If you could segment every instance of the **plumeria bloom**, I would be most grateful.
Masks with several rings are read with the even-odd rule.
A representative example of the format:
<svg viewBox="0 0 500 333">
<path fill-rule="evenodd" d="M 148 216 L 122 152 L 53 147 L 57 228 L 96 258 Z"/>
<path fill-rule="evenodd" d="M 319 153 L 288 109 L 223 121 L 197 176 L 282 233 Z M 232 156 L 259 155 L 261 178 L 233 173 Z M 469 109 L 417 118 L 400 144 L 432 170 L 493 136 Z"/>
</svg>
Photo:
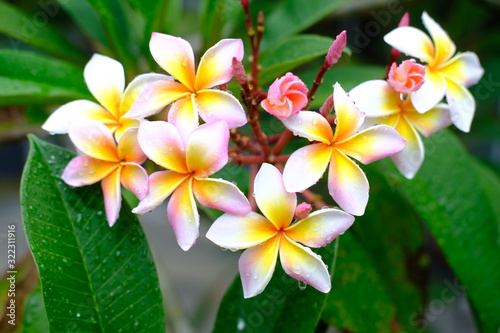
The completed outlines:
<svg viewBox="0 0 500 333">
<path fill-rule="evenodd" d="M 240 190 L 232 183 L 221 179 L 210 179 L 209 176 L 218 171 L 228 163 L 228 149 L 229 131 L 225 122 L 220 122 L 202 125 L 191 132 L 184 143 L 177 128 L 171 124 L 163 121 L 150 122 L 145 120 L 140 123 L 138 138 L 144 152 L 152 161 L 168 170 L 154 172 L 150 177 L 148 194 L 132 212 L 141 214 L 150 211 L 160 204 L 168 197 L 172 195 L 167 206 L 167 215 L 176 236 L 179 246 L 186 251 L 194 244 L 198 236 L 199 216 L 195 199 L 203 206 L 217 209 L 237 215 L 247 214 L 251 209 L 249 202 Z"/>
<path fill-rule="evenodd" d="M 296 76 L 291 73 L 287 73 L 286 75 L 275 80 L 269 88 L 267 98 L 262 101 L 261 104 L 262 108 L 271 114 L 282 120 L 285 119 L 298 112 L 307 105 L 308 101 L 307 92 L 308 90 L 305 84 Z"/>
<path fill-rule="evenodd" d="M 97 121 L 81 119 L 70 123 L 68 131 L 69 137 L 81 154 L 73 159 L 66 167 L 61 177 L 67 184 L 75 187 L 92 184 L 101 181 L 107 219 L 110 226 L 114 225 L 119 215 L 121 204 L 121 185 L 135 194 L 140 200 L 146 196 L 148 189 L 148 175 L 141 165 L 146 159 L 137 141 L 137 128 L 131 128 L 125 131 L 117 145 L 109 128 Z"/>
<path fill-rule="evenodd" d="M 423 114 L 418 112 L 413 105 L 411 99 L 407 98 L 402 98 L 400 93 L 394 90 L 389 82 L 382 80 L 371 80 L 363 83 L 351 90 L 349 95 L 359 109 L 366 114 L 365 122 L 362 127 L 366 127 L 376 124 L 386 124 L 396 129 L 399 133 L 407 142 L 407 144 L 404 150 L 391 156 L 396 165 L 402 174 L 408 179 L 412 179 L 422 164 L 424 159 L 424 147 L 417 130 L 426 137 L 429 137 L 436 132 L 450 125 L 451 121 L 449 107 L 445 104 L 439 104 Z"/>
<path fill-rule="evenodd" d="M 125 84 L 124 68 L 118 61 L 99 54 L 94 54 L 85 67 L 84 72 L 84 79 L 90 91 L 100 104 L 87 100 L 78 100 L 67 103 L 59 108 L 47 119 L 42 128 L 54 134 L 64 134 L 68 132 L 68 123 L 78 118 L 97 120 L 107 126 L 115 135 L 118 140 L 125 131 L 129 128 L 138 126 L 139 120 L 128 118 L 124 116 L 129 110 L 134 101 L 146 86 L 155 81 L 173 81 L 169 76 L 151 73 L 137 76 L 128 86 L 124 92 Z"/>
<path fill-rule="evenodd" d="M 389 71 L 387 80 L 394 90 L 400 93 L 404 94 L 408 94 L 416 91 L 424 84 L 425 66 L 416 63 L 415 59 L 410 59 L 402 62 L 398 67 L 394 62 Z"/>
<path fill-rule="evenodd" d="M 431 35 L 432 40 L 422 31 L 413 27 L 398 27 L 383 38 L 388 44 L 406 54 L 419 59 L 426 63 L 425 82 L 419 90 L 411 94 L 410 98 L 416 110 L 421 113 L 428 111 L 440 102 L 445 95 L 451 114 L 451 118 L 456 127 L 465 132 L 469 132 L 475 109 L 475 100 L 467 88 L 479 81 L 484 72 L 475 53 L 471 52 L 457 53 L 455 56 L 456 47 L 446 32 L 424 11 L 422 18 L 424 25 Z"/>
<path fill-rule="evenodd" d="M 286 127 L 299 136 L 318 142 L 299 149 L 291 155 L 285 166 L 283 178 L 287 191 L 292 192 L 298 192 L 303 191 L 316 183 L 321 177 L 330 163 L 328 182 L 329 193 L 338 205 L 347 212 L 356 215 L 363 215 L 368 199 L 369 185 L 365 175 L 359 166 L 348 157 L 349 156 L 365 164 L 372 162 L 399 152 L 405 147 L 405 140 L 392 128 L 386 125 L 377 125 L 357 133 L 365 118 L 364 113 L 360 112 L 354 105 L 340 85 L 337 82 L 334 86 L 334 99 L 336 114 L 336 129 L 334 134 L 328 121 L 320 113 L 309 111 L 302 111 L 283 121 Z"/>
<path fill-rule="evenodd" d="M 338 209 L 322 209 L 311 214 L 307 217 L 292 224 L 297 203 L 296 193 L 286 192 L 281 173 L 271 164 L 264 163 L 255 178 L 255 200 L 263 215 L 253 212 L 243 216 L 224 214 L 213 223 L 206 236 L 217 245 L 234 250 L 245 249 L 239 260 L 239 269 L 242 281 L 245 298 L 252 297 L 262 292 L 269 282 L 274 272 L 278 254 L 283 268 L 286 273 L 297 280 L 302 281 L 325 293 L 329 292 L 331 288 L 330 276 L 327 268 L 319 256 L 307 247 L 323 247 L 330 243 L 333 239 L 342 234 L 354 223 L 354 217 Z"/>
<path fill-rule="evenodd" d="M 230 129 L 244 125 L 247 121 L 245 113 L 238 100 L 229 93 L 212 88 L 230 81 L 233 76 L 232 63 L 233 56 L 241 61 L 243 54 L 243 42 L 239 39 L 223 39 L 207 51 L 201 59 L 196 74 L 193 51 L 189 43 L 181 38 L 159 33 L 153 33 L 150 43 L 150 50 L 153 57 L 162 68 L 179 82 L 162 81 L 151 84 L 139 97 L 127 116 L 135 118 L 143 118 L 154 114 L 162 110 L 169 103 L 174 102 L 168 114 L 168 121 L 178 127 L 181 132 L 187 134 L 198 126 L 198 115 L 207 123 L 225 121 Z"/>
</svg>

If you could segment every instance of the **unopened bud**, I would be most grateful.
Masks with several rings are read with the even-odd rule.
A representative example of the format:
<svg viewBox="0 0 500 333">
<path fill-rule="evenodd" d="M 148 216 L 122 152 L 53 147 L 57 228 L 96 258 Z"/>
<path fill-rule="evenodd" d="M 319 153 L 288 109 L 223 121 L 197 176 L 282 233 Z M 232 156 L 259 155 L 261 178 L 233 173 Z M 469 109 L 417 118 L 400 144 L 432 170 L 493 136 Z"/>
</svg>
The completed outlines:
<svg viewBox="0 0 500 333">
<path fill-rule="evenodd" d="M 232 60 L 233 70 L 233 74 L 238 83 L 243 86 L 247 84 L 248 82 L 246 73 L 242 63 L 235 57 L 234 56 Z"/>
<path fill-rule="evenodd" d="M 325 62 L 324 63 L 327 68 L 331 68 L 333 65 L 337 63 L 340 58 L 345 47 L 346 47 L 347 41 L 346 31 L 344 30 L 337 36 L 332 44 L 329 49 L 327 54 L 325 58 Z"/>
<path fill-rule="evenodd" d="M 305 202 L 303 202 L 296 207 L 295 212 L 295 218 L 302 220 L 303 219 L 307 218 L 312 210 L 312 205 L 309 204 Z"/>
<path fill-rule="evenodd" d="M 334 106 L 333 94 L 332 94 L 328 96 L 323 105 L 320 107 L 319 112 L 319 113 L 325 117 L 331 112 Z"/>
</svg>

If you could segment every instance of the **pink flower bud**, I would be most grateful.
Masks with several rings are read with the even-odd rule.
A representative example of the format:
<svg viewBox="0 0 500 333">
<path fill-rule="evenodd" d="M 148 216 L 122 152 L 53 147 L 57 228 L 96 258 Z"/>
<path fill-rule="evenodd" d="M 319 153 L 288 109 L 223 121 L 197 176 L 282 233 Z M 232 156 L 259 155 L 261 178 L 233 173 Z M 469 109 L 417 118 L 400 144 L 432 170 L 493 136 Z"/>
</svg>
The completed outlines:
<svg viewBox="0 0 500 333">
<path fill-rule="evenodd" d="M 331 68 L 334 64 L 336 64 L 342 55 L 342 53 L 345 47 L 346 47 L 347 41 L 346 31 L 344 30 L 337 36 L 332 44 L 329 49 L 327 54 L 325 58 L 325 65 L 327 68 Z"/>
<path fill-rule="evenodd" d="M 266 111 L 282 120 L 287 118 L 296 113 L 306 106 L 308 101 L 307 94 L 308 89 L 304 83 L 296 76 L 291 73 L 287 73 L 286 75 L 278 79 L 276 79 L 270 87 L 268 93 L 267 98 L 262 101 L 261 105 Z"/>
<path fill-rule="evenodd" d="M 312 210 L 312 205 L 309 204 L 305 202 L 303 202 L 296 207 L 295 212 L 295 218 L 299 219 L 303 219 L 307 218 Z"/>
<path fill-rule="evenodd" d="M 410 59 L 402 62 L 400 66 L 396 66 L 396 63 L 393 63 L 388 74 L 388 81 L 395 91 L 406 94 L 413 92 L 417 90 L 421 87 L 424 82 L 425 68 L 423 65 L 416 63 L 415 59 Z"/>
</svg>

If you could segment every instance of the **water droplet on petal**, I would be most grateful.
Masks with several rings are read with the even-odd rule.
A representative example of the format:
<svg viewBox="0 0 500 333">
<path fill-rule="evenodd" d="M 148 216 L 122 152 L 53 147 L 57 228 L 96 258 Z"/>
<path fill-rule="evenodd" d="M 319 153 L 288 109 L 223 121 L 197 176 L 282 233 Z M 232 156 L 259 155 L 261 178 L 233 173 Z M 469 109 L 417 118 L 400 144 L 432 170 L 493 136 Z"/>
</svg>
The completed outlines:
<svg viewBox="0 0 500 333">
<path fill-rule="evenodd" d="M 307 286 L 307 284 L 306 283 L 302 281 L 298 281 L 298 288 L 301 290 L 305 290 Z"/>
</svg>

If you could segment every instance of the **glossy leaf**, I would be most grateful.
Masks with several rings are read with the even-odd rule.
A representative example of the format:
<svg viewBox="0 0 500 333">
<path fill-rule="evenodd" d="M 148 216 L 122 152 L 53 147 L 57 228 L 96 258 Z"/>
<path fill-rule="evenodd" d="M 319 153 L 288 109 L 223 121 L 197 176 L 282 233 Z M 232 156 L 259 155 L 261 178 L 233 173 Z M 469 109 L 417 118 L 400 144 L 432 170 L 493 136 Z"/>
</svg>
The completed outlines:
<svg viewBox="0 0 500 333">
<path fill-rule="evenodd" d="M 273 277 L 263 293 L 252 298 L 244 299 L 240 276 L 236 278 L 224 297 L 220 306 L 213 332 L 258 332 L 262 333 L 271 332 L 294 332 L 298 333 L 313 332 L 318 322 L 327 294 L 322 293 L 309 286 L 304 290 L 299 289 L 298 281 L 286 275 L 278 262 Z M 335 264 L 336 251 L 338 244 L 338 239 L 324 248 L 319 249 L 317 253 L 321 254 L 324 261 L 329 267 L 331 274 Z M 340 236 L 340 243 L 342 243 L 343 236 Z"/>
<path fill-rule="evenodd" d="M 50 18 L 56 14 L 58 10 L 58 6 L 50 3 L 48 8 L 40 8 L 40 10 L 32 15 L 26 13 L 2 0 L 0 3 L 0 33 L 7 35 L 9 39 L 11 47 L 15 50 L 19 50 L 21 42 L 25 43 L 54 56 L 80 63 L 84 62 L 84 58 L 80 51 L 71 44 L 56 30 L 50 26 L 49 22 Z"/>
<path fill-rule="evenodd" d="M 264 85 L 283 75 L 287 72 L 318 57 L 326 54 L 333 41 L 331 38 L 315 35 L 298 35 L 287 39 L 277 44 L 262 54 L 261 63 L 263 69 L 260 74 L 260 82 Z"/>
<path fill-rule="evenodd" d="M 38 284 L 36 289 L 27 296 L 25 300 L 24 308 L 23 312 L 24 316 L 23 323 L 23 333 L 49 333 L 49 323 L 46 312 L 43 297 L 42 289 L 40 284 Z"/>
<path fill-rule="evenodd" d="M 53 59 L 34 53 L 23 51 L 5 50 L 0 50 L 0 83 L 0 105 L 37 103 L 44 104 L 67 101 L 75 99 L 93 99 L 85 84 L 83 78 L 82 70 L 75 66 L 60 60 Z"/>
<path fill-rule="evenodd" d="M 60 179 L 63 168 L 75 154 L 30 136 L 31 149 L 23 175 L 21 190 L 22 215 L 28 242 L 41 276 L 44 300 L 51 332 L 77 331 L 82 332 L 165 332 L 165 318 L 157 274 L 145 236 L 137 219 L 130 211 L 130 207 L 124 202 L 119 218 L 114 227 L 110 228 L 105 218 L 103 200 L 99 185 L 71 188 Z"/>
</svg>

